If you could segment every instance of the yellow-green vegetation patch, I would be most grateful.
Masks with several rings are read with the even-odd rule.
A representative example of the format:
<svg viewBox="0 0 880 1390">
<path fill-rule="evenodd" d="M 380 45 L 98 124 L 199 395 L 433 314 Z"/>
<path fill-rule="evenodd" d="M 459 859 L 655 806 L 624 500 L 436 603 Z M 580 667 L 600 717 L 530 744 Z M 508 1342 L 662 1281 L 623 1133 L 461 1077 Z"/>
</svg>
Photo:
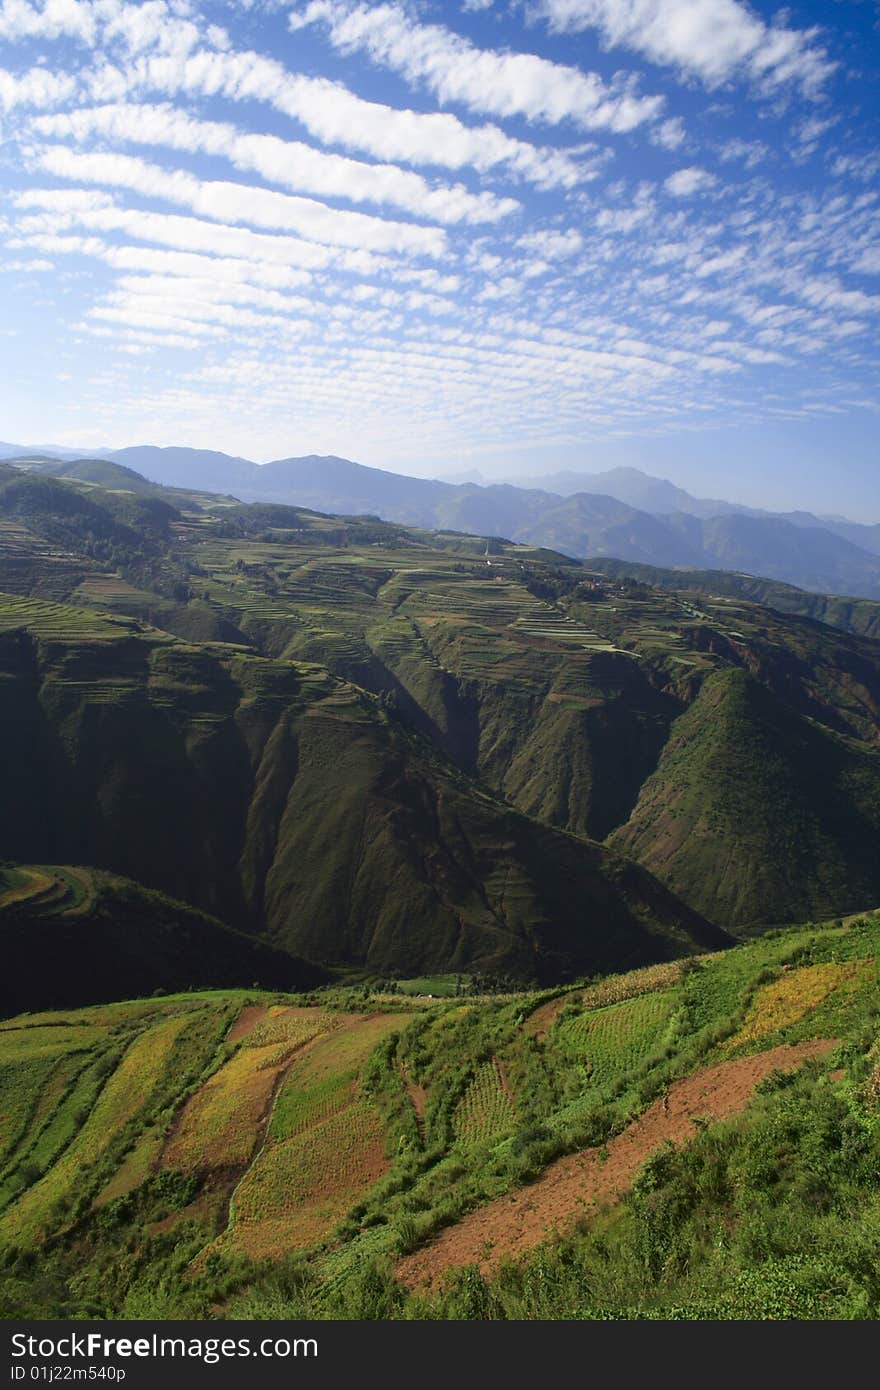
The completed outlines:
<svg viewBox="0 0 880 1390">
<path fill-rule="evenodd" d="M 292 1066 L 280 1089 L 274 1105 L 269 1130 L 270 1140 L 279 1141 L 299 1133 L 337 1113 L 351 1103 L 360 1069 L 374 1048 L 388 1032 L 400 1027 L 405 1020 L 399 1015 L 338 1017 L 336 1028 L 320 1041 Z"/>
<path fill-rule="evenodd" d="M 95 1102 L 108 1073 L 115 1065 L 117 1054 L 105 1047 L 95 1049 L 93 1054 L 71 1054 L 56 1065 L 49 1078 L 25 1134 L 10 1156 L 0 1186 L 0 1207 L 4 1208 L 28 1186 L 46 1172 L 78 1133 Z M 51 1103 L 53 1097 L 58 1099 L 53 1109 Z"/>
<path fill-rule="evenodd" d="M 406 1025 L 409 1015 L 395 1013 L 365 1015 L 337 1015 L 338 1026 L 319 1042 L 302 1061 L 302 1075 L 315 1080 L 359 1067 L 367 1058 L 373 1049 L 389 1033 Z"/>
<path fill-rule="evenodd" d="M 345 1108 L 352 1100 L 357 1072 L 353 1070 L 329 1075 L 310 1083 L 295 1066 L 287 1077 L 274 1107 L 270 1127 L 270 1136 L 274 1141 L 289 1138 L 325 1120 Z"/>
<path fill-rule="evenodd" d="M 242 1039 L 242 1046 L 262 1048 L 278 1045 L 286 1050 L 297 1048 L 326 1031 L 336 1022 L 334 1016 L 319 1008 L 272 1006 L 264 1018 Z"/>
<path fill-rule="evenodd" d="M 258 1138 L 261 1123 L 267 1118 L 278 1081 L 296 1052 L 327 1029 L 337 1026 L 337 1017 L 319 1009 L 288 1009 L 281 1007 L 271 1011 L 252 1033 L 244 1037 L 236 1053 L 192 1096 L 179 1119 L 163 1155 L 163 1166 L 189 1173 L 219 1171 L 242 1167 L 249 1161 Z M 254 1035 L 265 1029 L 261 1038 Z"/>
<path fill-rule="evenodd" d="M 66 1052 L 87 1050 L 105 1035 L 101 1028 L 85 1023 L 81 1026 L 61 1021 L 56 1027 L 50 1024 L 37 1024 L 15 1028 L 10 1027 L 0 1032 L 0 1063 L 22 1061 L 50 1056 L 54 1057 Z"/>
<path fill-rule="evenodd" d="M 53 1074 L 61 1061 L 70 1055 L 86 1051 L 103 1035 L 96 1029 L 46 1026 L 8 1030 L 0 1034 L 0 1163 L 5 1162 L 26 1143 L 28 1134 L 36 1134 L 35 1125 L 42 1122 L 38 1117 L 47 1115 L 47 1096 L 58 1095 L 57 1088 L 52 1085 Z"/>
<path fill-rule="evenodd" d="M 105 1152 L 121 1129 L 140 1112 L 161 1079 L 165 1066 L 181 1033 L 190 1021 L 186 1013 L 159 1021 L 137 1037 L 109 1078 L 89 1116 L 68 1147 L 46 1175 L 22 1196 L 0 1221 L 0 1236 L 9 1241 L 34 1238 L 56 1204 L 71 1196 L 82 1166 L 95 1162 Z"/>
<path fill-rule="evenodd" d="M 682 961 L 673 961 L 641 968 L 620 976 L 614 976 L 598 982 L 584 991 L 580 998 L 581 1007 L 586 1010 L 600 1008 L 642 995 L 670 988 L 680 980 L 682 973 Z"/>
<path fill-rule="evenodd" d="M 19 1140 L 4 1144 L 3 1150 L 5 1157 L 0 1173 L 0 1206 L 4 1206 L 17 1189 L 15 1170 L 28 1160 L 45 1129 L 52 1124 L 76 1078 L 85 1066 L 85 1057 L 68 1054 L 55 1063 L 49 1070 L 44 1083 L 40 1088 L 29 1115 L 21 1129 Z M 0 1080 L 0 1091 L 6 1088 Z"/>
<path fill-rule="evenodd" d="M 809 1012 L 816 1008 L 837 990 L 855 982 L 859 974 L 870 964 L 866 961 L 853 961 L 838 963 L 834 961 L 785 969 L 778 979 L 761 987 L 756 994 L 739 1031 L 722 1044 L 725 1050 L 730 1050 L 767 1037 L 798 1022 Z"/>
<path fill-rule="evenodd" d="M 481 1144 L 490 1143 L 509 1134 L 515 1129 L 518 1117 L 516 1106 L 507 1088 L 497 1059 L 493 1058 L 479 1066 L 455 1112 L 453 1126 L 457 1141 L 462 1144 Z"/>
<path fill-rule="evenodd" d="M 21 866 L 0 872 L 0 908 L 25 902 L 36 896 L 44 893 L 53 886 L 54 880 L 52 875 L 45 870 Z"/>
<path fill-rule="evenodd" d="M 164 1135 L 160 1129 L 150 1129 L 139 1138 L 114 1175 L 101 1191 L 95 1201 L 95 1206 L 100 1207 L 137 1189 L 150 1175 L 160 1158 L 164 1145 Z"/>
<path fill-rule="evenodd" d="M 275 1049 L 242 1048 L 213 1075 L 187 1104 L 163 1155 L 163 1167 L 190 1173 L 218 1170 L 246 1164 L 253 1150 L 258 1126 L 269 1106 L 281 1063 L 271 1061 L 268 1052 L 274 1057 Z"/>
<path fill-rule="evenodd" d="M 131 620 L 110 618 L 92 609 L 86 609 L 3 593 L 0 597 L 0 631 L 23 627 L 40 636 L 56 640 L 98 639 L 117 638 L 127 635 L 135 629 Z"/>
<path fill-rule="evenodd" d="M 0 1063 L 0 1160 L 9 1155 L 19 1143 L 51 1073 L 55 1060 L 53 1054 L 41 1055 Z"/>
<path fill-rule="evenodd" d="M 383 1125 L 374 1107 L 364 1100 L 356 1100 L 338 1113 L 285 1141 L 267 1144 L 235 1192 L 233 1223 L 221 1242 L 222 1249 L 245 1253 L 254 1259 L 278 1257 L 291 1250 L 306 1248 L 327 1236 L 359 1196 L 377 1180 L 386 1169 Z"/>
</svg>

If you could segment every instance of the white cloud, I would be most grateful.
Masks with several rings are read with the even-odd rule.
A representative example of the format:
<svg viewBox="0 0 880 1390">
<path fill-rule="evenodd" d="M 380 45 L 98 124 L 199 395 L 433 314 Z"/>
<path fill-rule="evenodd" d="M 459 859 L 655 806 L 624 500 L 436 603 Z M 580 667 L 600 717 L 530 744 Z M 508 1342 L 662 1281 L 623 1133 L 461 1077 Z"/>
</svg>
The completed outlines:
<svg viewBox="0 0 880 1390">
<path fill-rule="evenodd" d="M 14 75 L 0 68 L 0 110 L 8 111 L 17 106 L 36 108 L 52 107 L 70 99 L 77 88 L 75 79 L 67 74 L 55 74 L 45 68 L 35 67 L 22 74 Z"/>
<path fill-rule="evenodd" d="M 442 102 L 457 102 L 480 113 L 507 117 L 520 114 L 530 120 L 554 125 L 569 121 L 583 129 L 604 129 L 624 133 L 656 118 L 664 103 L 661 97 L 636 95 L 633 81 L 618 81 L 610 88 L 596 75 L 531 54 L 481 49 L 442 25 L 420 25 L 395 4 L 348 7 L 333 0 L 313 0 L 303 12 L 296 12 L 290 20 L 293 29 L 315 22 L 326 24 L 330 42 L 343 53 L 364 52 L 372 60 L 401 73 L 409 82 L 425 84 Z"/>
<path fill-rule="evenodd" d="M 92 97 L 99 100 L 121 100 L 138 91 L 156 91 L 168 95 L 195 94 L 266 103 L 302 124 L 319 141 L 370 154 L 377 159 L 458 169 L 469 166 L 483 172 L 500 166 L 541 187 L 573 187 L 584 177 L 580 162 L 562 150 L 544 148 L 510 136 L 493 124 L 470 127 L 450 113 L 413 111 L 363 99 L 336 81 L 289 72 L 280 63 L 251 52 L 212 52 L 204 50 L 184 58 L 145 57 L 127 65 L 124 73 L 115 69 L 99 71 L 90 78 Z"/>
<path fill-rule="evenodd" d="M 65 36 L 91 43 L 94 39 L 96 30 L 94 5 L 83 0 L 47 0 L 40 6 L 27 3 L 23 0 L 4 0 L 0 7 L 0 37 L 12 41 L 34 38 L 53 39 Z"/>
<path fill-rule="evenodd" d="M 97 135 L 120 142 L 148 145 L 223 156 L 239 169 L 257 172 L 266 180 L 306 192 L 357 202 L 367 201 L 399 207 L 422 218 L 447 223 L 497 221 L 520 208 L 515 199 L 499 197 L 490 192 L 472 193 L 462 186 L 433 186 L 419 174 L 390 165 L 368 164 L 271 135 L 243 133 L 230 124 L 197 120 L 171 106 L 113 104 L 35 119 L 32 126 L 42 135 L 72 137 L 82 143 Z"/>
<path fill-rule="evenodd" d="M 192 280 L 213 280 L 222 285 L 250 284 L 278 289 L 295 289 L 310 285 L 313 280 L 313 272 L 284 265 L 144 246 L 120 245 L 108 242 L 99 237 L 84 237 L 68 234 L 34 232 L 27 236 L 27 244 L 32 248 L 56 255 L 80 255 L 99 259 L 115 269 L 164 277 L 176 276 Z M 14 238 L 17 243 L 24 238 Z"/>
<path fill-rule="evenodd" d="M 441 229 L 391 221 L 359 213 L 337 210 L 312 200 L 295 197 L 256 187 L 219 181 L 202 181 L 181 170 L 170 172 L 135 157 L 115 154 L 77 154 L 60 145 L 36 149 L 32 156 L 35 167 L 69 180 L 129 189 L 142 195 L 188 206 L 194 213 L 228 223 L 243 223 L 295 233 L 320 244 L 402 254 L 441 256 L 445 249 L 445 235 Z"/>
<path fill-rule="evenodd" d="M 49 273 L 56 268 L 52 261 L 36 259 L 30 260 L 9 261 L 4 263 L 0 262 L 0 270 L 7 272 Z"/>
<path fill-rule="evenodd" d="M 809 303 L 825 309 L 840 310 L 861 315 L 880 312 L 880 295 L 869 295 L 860 290 L 846 290 L 835 277 L 817 277 L 807 281 L 799 287 L 802 297 Z"/>
<path fill-rule="evenodd" d="M 676 150 L 683 144 L 686 138 L 686 131 L 684 123 L 681 117 L 674 117 L 660 122 L 651 132 L 650 136 L 652 143 L 668 150 Z"/>
<path fill-rule="evenodd" d="M 17 207 L 44 209 L 34 224 L 20 229 L 25 234 L 54 233 L 79 225 L 98 232 L 122 232 L 132 239 L 190 253 L 219 256 L 310 270 L 325 269 L 332 266 L 359 274 L 375 273 L 390 264 L 387 258 L 369 252 L 337 249 L 289 236 L 267 234 L 184 216 L 118 207 L 109 195 L 94 190 L 48 190 L 33 189 L 12 196 Z"/>
<path fill-rule="evenodd" d="M 496 7 L 498 47 L 480 49 L 450 30 L 461 8 L 387 3 L 319 6 L 338 54 L 322 55 L 318 32 L 308 36 L 309 71 L 344 72 L 365 91 L 382 89 L 368 68 L 371 57 L 420 87 L 417 112 L 365 100 L 334 80 L 290 70 L 271 57 L 235 48 L 226 35 L 203 22 L 197 0 L 0 2 L 0 35 L 24 42 L 0 76 L 0 106 L 15 110 L 2 160 L 11 176 L 0 216 L 6 284 L 15 313 L 40 300 L 23 278 L 41 266 L 59 279 L 43 352 L 69 353 L 71 417 L 59 425 L 76 443 L 85 419 L 118 442 L 162 427 L 170 444 L 216 432 L 216 421 L 242 421 L 240 449 L 290 447 L 285 432 L 383 464 L 484 447 L 623 434 L 766 416 L 769 402 L 796 415 L 799 360 L 817 394 L 844 384 L 865 396 L 876 350 L 872 329 L 880 302 L 859 277 L 880 272 L 880 200 L 854 181 L 877 176 L 873 150 L 854 140 L 856 107 L 847 113 L 847 144 L 826 153 L 827 190 L 817 166 L 790 171 L 793 157 L 826 134 L 830 104 L 810 118 L 777 102 L 757 124 L 739 120 L 737 100 L 687 95 L 688 126 L 628 84 L 538 56 L 565 53 L 558 41 L 515 54 L 520 4 Z M 603 13 L 650 13 L 681 20 L 674 67 L 713 86 L 736 79 L 774 87 L 807 82 L 801 61 L 819 46 L 797 40 L 788 77 L 774 35 L 792 33 L 793 20 L 755 21 L 759 43 L 732 64 L 729 33 L 719 29 L 714 69 L 700 48 L 698 20 L 717 0 L 602 0 Z M 588 143 L 587 127 L 623 130 L 636 112 L 643 140 L 614 141 L 620 173 L 582 191 L 612 151 Z M 282 0 L 253 6 L 246 32 L 275 52 Z M 510 128 L 458 118 L 441 101 L 511 119 Z M 555 126 L 546 146 L 521 139 L 526 119 Z M 161 355 L 167 350 L 193 353 L 192 374 Z M 520 191 L 525 180 L 567 198 L 533 198 Z M 728 15 L 755 14 L 730 0 Z"/>
<path fill-rule="evenodd" d="M 713 187 L 717 182 L 716 176 L 705 170 L 697 167 L 689 167 L 678 170 L 667 178 L 664 182 L 664 187 L 669 194 L 675 197 L 688 197 Z"/>
<path fill-rule="evenodd" d="M 380 160 L 461 169 L 469 166 L 482 171 L 500 166 L 541 187 L 573 187 L 590 173 L 564 151 L 542 147 L 510 136 L 493 124 L 470 127 L 449 113 L 413 111 L 359 98 L 341 83 L 288 71 L 281 63 L 252 51 L 234 49 L 226 33 L 215 25 L 198 25 L 189 5 L 154 0 L 129 4 L 121 0 L 48 0 L 41 8 L 18 0 L 0 0 L 0 39 L 71 37 L 96 51 L 96 62 L 79 74 L 92 101 L 125 101 L 138 91 L 156 91 L 171 95 L 189 93 L 270 104 L 301 123 L 318 141 L 365 153 Z"/>
<path fill-rule="evenodd" d="M 855 271 L 865 274 L 880 275 L 880 244 L 866 249 L 853 260 L 852 267 Z"/>
<path fill-rule="evenodd" d="M 720 146 L 718 150 L 718 157 L 724 162 L 742 161 L 747 169 L 751 169 L 767 158 L 769 151 L 766 145 L 758 141 L 747 141 L 738 137 L 734 137 Z"/>
<path fill-rule="evenodd" d="M 807 95 L 815 95 L 835 68 L 818 42 L 818 29 L 797 30 L 766 24 L 738 0 L 540 0 L 540 9 L 554 29 L 567 31 L 597 28 L 607 46 L 630 48 L 658 64 L 671 66 L 698 77 L 710 88 L 739 77 L 752 80 L 768 91 L 789 83 L 800 86 Z"/>
<path fill-rule="evenodd" d="M 564 231 L 552 230 L 536 231 L 517 238 L 516 245 L 528 251 L 536 253 L 547 260 L 554 260 L 568 257 L 580 251 L 584 244 L 582 234 L 575 229 L 568 229 Z"/>
<path fill-rule="evenodd" d="M 694 272 L 697 277 L 704 278 L 713 275 L 723 274 L 732 270 L 738 270 L 747 258 L 749 253 L 747 247 L 741 245 L 702 261 L 696 268 Z"/>
<path fill-rule="evenodd" d="M 869 154 L 853 155 L 842 155 L 835 158 L 832 165 L 832 172 L 836 177 L 850 176 L 866 183 L 870 182 L 880 176 L 880 155 L 873 152 Z"/>
</svg>

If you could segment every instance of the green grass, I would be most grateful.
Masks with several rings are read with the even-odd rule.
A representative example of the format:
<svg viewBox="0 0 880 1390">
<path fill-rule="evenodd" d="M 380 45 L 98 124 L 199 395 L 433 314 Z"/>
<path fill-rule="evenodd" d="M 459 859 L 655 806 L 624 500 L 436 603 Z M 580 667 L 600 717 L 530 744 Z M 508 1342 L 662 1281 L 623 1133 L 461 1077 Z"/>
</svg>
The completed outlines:
<svg viewBox="0 0 880 1390">
<path fill-rule="evenodd" d="M 310 1128 L 342 1110 L 350 1103 L 357 1074 L 355 1069 L 327 1076 L 309 1084 L 295 1069 L 288 1077 L 277 1099 L 273 1110 L 269 1132 L 273 1141 L 290 1138 Z"/>
<path fill-rule="evenodd" d="M 461 977 L 453 974 L 425 976 L 415 978 L 395 981 L 396 987 L 402 993 L 410 995 L 430 996 L 434 998 L 446 998 L 455 997 L 459 991 Z"/>
</svg>

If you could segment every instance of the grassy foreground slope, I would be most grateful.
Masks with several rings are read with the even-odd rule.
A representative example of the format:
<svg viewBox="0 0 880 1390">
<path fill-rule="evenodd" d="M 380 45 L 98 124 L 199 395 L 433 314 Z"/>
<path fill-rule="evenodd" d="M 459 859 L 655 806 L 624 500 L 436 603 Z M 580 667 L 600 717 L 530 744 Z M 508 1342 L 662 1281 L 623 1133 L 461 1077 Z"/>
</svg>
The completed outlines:
<svg viewBox="0 0 880 1390">
<path fill-rule="evenodd" d="M 388 984 L 298 997 L 241 991 L 194 994 L 18 1017 L 0 1024 L 0 1301 L 6 1316 L 239 1317 L 570 1317 L 873 1318 L 879 1315 L 877 1174 L 880 1161 L 880 1057 L 877 1049 L 879 916 L 784 930 L 698 961 L 671 962 L 553 992 L 432 999 L 390 991 Z"/>
</svg>

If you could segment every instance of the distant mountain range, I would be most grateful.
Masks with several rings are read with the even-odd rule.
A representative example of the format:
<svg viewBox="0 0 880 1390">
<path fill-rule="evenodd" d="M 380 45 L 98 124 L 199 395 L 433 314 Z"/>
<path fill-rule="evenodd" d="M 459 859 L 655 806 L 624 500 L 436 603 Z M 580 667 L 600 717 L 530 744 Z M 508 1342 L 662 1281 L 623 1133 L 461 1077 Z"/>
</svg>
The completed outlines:
<svg viewBox="0 0 880 1390">
<path fill-rule="evenodd" d="M 697 498 L 668 481 L 628 467 L 593 474 L 565 472 L 499 484 L 417 478 L 369 467 L 335 456 L 290 457 L 262 465 L 217 451 L 172 447 L 134 446 L 113 452 L 99 451 L 91 457 L 113 461 L 163 485 L 232 495 L 243 501 L 292 504 L 341 515 L 367 514 L 412 526 L 496 536 L 552 549 L 579 559 L 605 557 L 668 568 L 725 569 L 787 582 L 817 592 L 880 599 L 880 524 L 869 525 L 797 510 L 786 513 L 765 512 L 719 499 Z M 75 460 L 75 452 L 0 444 L 0 458 L 24 456 Z"/>
</svg>

